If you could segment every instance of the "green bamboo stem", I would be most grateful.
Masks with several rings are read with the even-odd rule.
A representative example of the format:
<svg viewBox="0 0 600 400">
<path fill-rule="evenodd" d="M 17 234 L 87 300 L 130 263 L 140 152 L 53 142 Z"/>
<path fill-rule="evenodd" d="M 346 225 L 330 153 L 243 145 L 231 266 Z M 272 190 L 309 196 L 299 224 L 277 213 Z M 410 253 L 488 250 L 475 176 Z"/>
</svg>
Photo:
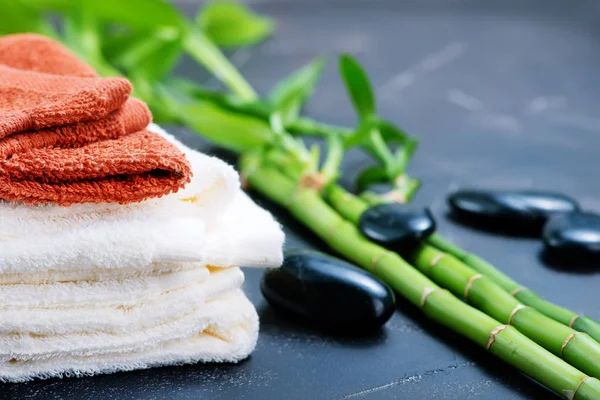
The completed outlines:
<svg viewBox="0 0 600 400">
<path fill-rule="evenodd" d="M 349 222 L 328 206 L 314 189 L 300 187 L 275 168 L 258 164 L 247 156 L 242 158 L 242 172 L 251 186 L 284 207 L 297 219 L 309 228 L 333 249 L 358 265 L 372 272 L 386 282 L 398 293 L 423 311 L 428 317 L 466 337 L 564 397 L 572 399 L 600 399 L 600 381 L 586 375 L 544 349 L 510 326 L 505 326 L 482 312 L 471 307 L 444 290 L 412 267 L 396 254 L 366 240 L 357 229 L 353 222 Z M 348 200 L 342 208 L 353 216 L 362 209 L 362 205 Z M 343 194 L 328 190 L 329 197 Z"/>
<path fill-rule="evenodd" d="M 443 251 L 452 255 L 473 269 L 489 278 L 524 304 L 535 309 L 553 319 L 580 332 L 584 332 L 588 334 L 597 341 L 600 342 L 600 323 L 587 316 L 580 315 L 574 312 L 544 300 L 531 290 L 522 286 L 505 274 L 486 261 L 474 254 L 470 253 L 451 243 L 437 233 L 428 238 L 428 243 Z"/>
<path fill-rule="evenodd" d="M 459 260 L 429 245 L 422 245 L 409 259 L 420 270 L 439 284 L 448 289 L 456 295 L 464 298 L 470 304 L 496 319 L 502 322 L 515 327 L 522 333 L 534 341 L 588 375 L 600 378 L 600 344 L 585 333 L 578 332 L 544 315 L 534 308 L 526 307 L 490 279 L 467 266 Z"/>
<path fill-rule="evenodd" d="M 599 343 L 600 341 L 600 323 L 587 316 L 581 315 L 547 301 L 540 297 L 530 289 L 522 286 L 508 276 L 480 257 L 472 253 L 468 252 L 444 239 L 440 234 L 434 233 L 426 242 L 441 250 L 452 255 L 479 273 L 483 274 L 512 295 L 525 305 L 536 309 L 543 314 L 555 320 L 580 332 L 586 333 Z M 369 192 L 365 192 L 360 196 L 370 204 L 379 204 L 387 201 L 379 194 Z"/>
<path fill-rule="evenodd" d="M 532 340 L 587 374 L 600 379 L 600 344 L 584 333 L 580 333 L 546 316 L 533 308 L 525 307 L 514 297 L 486 276 L 472 269 L 456 258 L 432 246 L 423 244 L 409 257 L 412 264 L 438 284 L 460 297 L 464 297 L 471 304 L 495 319 L 508 325 L 512 325 Z M 361 214 L 368 206 L 364 201 L 333 184 L 325 193 L 328 200 L 340 214 L 357 225 Z"/>
</svg>

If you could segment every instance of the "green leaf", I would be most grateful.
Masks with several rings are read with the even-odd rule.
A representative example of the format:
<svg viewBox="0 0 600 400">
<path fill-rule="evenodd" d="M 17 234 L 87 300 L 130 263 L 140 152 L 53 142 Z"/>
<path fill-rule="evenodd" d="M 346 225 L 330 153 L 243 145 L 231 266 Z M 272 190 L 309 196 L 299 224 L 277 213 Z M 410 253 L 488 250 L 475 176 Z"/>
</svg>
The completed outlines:
<svg viewBox="0 0 600 400">
<path fill-rule="evenodd" d="M 268 99 L 270 103 L 277 106 L 282 114 L 285 124 L 289 123 L 297 118 L 303 105 L 312 94 L 316 84 L 321 75 L 325 62 L 325 57 L 318 57 L 318 58 L 282 80 L 272 89 L 268 95 Z"/>
<path fill-rule="evenodd" d="M 381 133 L 382 137 L 386 143 L 397 143 L 402 144 L 408 141 L 412 137 L 404 131 L 400 129 L 392 123 L 386 120 L 378 119 L 377 122 L 377 127 Z"/>
<path fill-rule="evenodd" d="M 160 83 L 150 83 L 139 78 L 133 78 L 132 82 L 134 86 L 134 95 L 139 98 L 145 101 L 152 110 L 153 122 L 162 123 L 183 124 L 180 117 L 180 109 L 183 104 L 191 104 L 193 99 L 181 97 L 179 93 L 175 93 L 170 87 Z M 142 91 L 144 93 L 138 93 Z"/>
<path fill-rule="evenodd" d="M 84 4 L 96 18 L 107 22 L 123 24 L 138 29 L 150 31 L 163 30 L 170 28 L 179 31 L 186 27 L 187 21 L 172 4 L 165 0 L 87 0 Z"/>
<path fill-rule="evenodd" d="M 281 135 L 285 134 L 286 133 L 281 114 L 279 112 L 275 112 L 270 116 L 269 120 L 271 128 L 276 134 Z"/>
<path fill-rule="evenodd" d="M 363 145 L 367 144 L 372 130 L 376 128 L 377 123 L 376 119 L 368 118 L 361 122 L 357 128 L 353 133 L 348 136 L 344 138 L 344 148 L 349 149 L 356 146 Z"/>
<path fill-rule="evenodd" d="M 251 117 L 239 114 L 234 114 L 211 103 L 207 102 L 198 102 L 188 105 L 183 105 L 180 109 L 180 118 L 188 125 L 210 141 L 220 146 L 237 152 L 241 152 L 253 149 L 259 146 L 263 146 L 271 142 L 273 138 L 272 132 L 268 124 L 261 120 Z"/>
<path fill-rule="evenodd" d="M 79 56 L 89 63 L 91 63 L 100 56 L 100 30 L 99 25 L 95 17 L 89 12 L 84 3 L 80 3 L 72 2 L 71 6 L 68 10 L 63 21 L 63 40 L 67 46 Z"/>
<path fill-rule="evenodd" d="M 40 33 L 52 37 L 56 37 L 56 33 L 50 24 L 46 20 L 40 9 L 35 7 L 23 0 L 10 0 L 4 1 L 0 7 L 0 14 L 2 18 L 2 22 L 0 25 L 0 34 L 7 34 L 27 32 Z"/>
<path fill-rule="evenodd" d="M 357 60 L 347 54 L 343 54 L 340 58 L 339 63 L 340 73 L 342 77 L 349 95 L 359 116 L 363 119 L 372 116 L 375 112 L 375 101 L 372 88 L 365 72 Z"/>
<path fill-rule="evenodd" d="M 258 95 L 233 64 L 226 58 L 215 44 L 199 28 L 193 27 L 188 33 L 184 42 L 184 46 L 187 53 L 194 59 L 206 68 L 240 98 L 246 101 L 254 101 L 258 99 Z"/>
<path fill-rule="evenodd" d="M 168 85 L 190 96 L 200 100 L 213 102 L 222 108 L 235 112 L 244 114 L 262 119 L 267 120 L 273 111 L 271 105 L 262 100 L 250 101 L 245 101 L 240 99 L 233 95 L 227 94 L 220 91 L 210 90 L 203 87 L 195 82 L 182 78 L 174 78 L 167 80 Z"/>
<path fill-rule="evenodd" d="M 214 102 L 220 105 L 230 102 L 228 101 L 229 95 L 220 91 L 207 89 L 194 81 L 185 78 L 173 77 L 166 80 L 166 82 L 170 87 L 175 88 L 181 92 L 191 97 L 201 100 Z"/>
<path fill-rule="evenodd" d="M 404 173 L 418 146 L 419 142 L 417 138 L 410 137 L 396 153 L 396 157 L 397 169 L 396 173 Z"/>
<path fill-rule="evenodd" d="M 313 173 L 314 173 L 318 171 L 320 162 L 321 153 L 321 149 L 319 145 L 317 144 L 312 144 L 314 145 L 310 146 L 309 152 L 310 156 L 310 160 L 309 165 L 310 163 L 309 171 L 306 172 Z"/>
<path fill-rule="evenodd" d="M 227 1 L 223 0 L 209 2 L 200 11 L 196 18 L 197 21 L 208 37 L 219 46 L 224 47 L 241 47 L 255 45 L 267 38 L 273 32 L 275 25 L 271 19 L 257 14 L 244 5 L 234 1 Z"/>
<path fill-rule="evenodd" d="M 395 143 L 399 145 L 399 147 L 395 155 L 394 168 L 395 174 L 401 174 L 405 172 L 405 170 L 418 146 L 419 141 L 418 138 L 409 135 L 404 131 L 395 126 L 393 123 L 383 120 L 378 120 L 376 125 L 383 139 L 386 143 Z"/>
<path fill-rule="evenodd" d="M 114 64 L 136 75 L 152 81 L 158 81 L 165 77 L 172 69 L 179 59 L 182 51 L 182 39 L 180 35 L 172 38 L 165 38 L 149 35 L 145 35 L 137 40 L 130 42 L 127 47 L 123 46 L 121 53 L 114 56 L 112 60 Z"/>
<path fill-rule="evenodd" d="M 42 11 L 65 11 L 69 8 L 71 0 L 27 0 L 27 2 L 30 6 Z"/>
<path fill-rule="evenodd" d="M 379 166 L 372 166 L 365 169 L 361 172 L 357 178 L 356 183 L 358 191 L 363 191 L 369 186 L 373 184 L 380 183 L 385 183 L 389 181 L 389 177 L 384 168 Z"/>
<path fill-rule="evenodd" d="M 263 161 L 268 164 L 277 168 L 289 177 L 295 180 L 300 179 L 305 172 L 306 166 L 295 157 L 290 157 L 289 153 L 280 148 L 275 147 L 271 148 L 265 153 Z"/>
<path fill-rule="evenodd" d="M 63 42 L 74 52 L 94 68 L 101 76 L 120 76 L 122 74 L 108 63 L 102 54 L 101 49 L 102 28 L 99 22 L 87 7 L 87 3 L 80 3 L 73 0 L 63 21 Z"/>
<path fill-rule="evenodd" d="M 340 166 L 343 159 L 344 153 L 343 143 L 341 137 L 332 135 L 327 138 L 327 155 L 325 160 L 323 164 L 322 173 L 326 178 L 328 182 L 332 181 L 337 179 L 340 174 Z"/>
</svg>

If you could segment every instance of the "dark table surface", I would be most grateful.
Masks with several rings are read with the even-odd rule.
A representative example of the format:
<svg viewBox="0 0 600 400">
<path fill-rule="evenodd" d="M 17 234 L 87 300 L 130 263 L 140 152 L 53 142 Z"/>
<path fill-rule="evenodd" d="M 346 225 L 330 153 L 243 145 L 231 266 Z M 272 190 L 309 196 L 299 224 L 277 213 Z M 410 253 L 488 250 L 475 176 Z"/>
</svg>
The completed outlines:
<svg viewBox="0 0 600 400">
<path fill-rule="evenodd" d="M 335 68 L 335 54 L 346 50 L 361 60 L 376 84 L 380 112 L 421 138 L 421 146 L 409 171 L 424 181 L 415 203 L 431 206 L 439 222 L 439 230 L 457 243 L 495 263 L 521 283 L 565 306 L 600 320 L 598 270 L 579 271 L 576 259 L 570 267 L 544 264 L 540 259 L 541 244 L 538 240 L 509 237 L 459 225 L 448 217 L 444 197 L 452 189 L 466 186 L 551 189 L 574 195 L 586 209 L 600 211 L 600 186 L 597 179 L 600 142 L 600 80 L 596 77 L 600 62 L 600 5 L 594 1 L 514 0 L 474 1 L 462 0 L 368 1 L 269 0 L 252 2 L 254 9 L 277 18 L 278 30 L 274 37 L 258 48 L 234 52 L 232 59 L 258 90 L 264 93 L 275 81 L 320 54 L 333 55 L 307 113 L 323 121 L 351 125 L 356 122 Z M 273 312 L 259 292 L 260 270 L 247 270 L 245 289 L 261 315 L 261 331 L 257 348 L 249 359 L 237 365 L 196 365 L 139 371 L 87 378 L 57 380 L 0 386 L 0 397 L 15 399 L 285 399 L 463 399 L 550 398 L 553 394 L 455 334 L 425 319 L 414 307 L 399 300 L 398 311 L 381 331 L 363 338 L 339 338 L 325 335 Z M 311 234 L 263 199 L 257 198 L 286 226 L 287 247 L 323 247 Z M 343 184 L 351 187 L 355 174 L 370 162 L 365 155 L 355 151 L 345 159 Z M 192 132 L 173 126 L 171 130 L 188 144 L 206 151 L 214 151 Z M 195 64 L 183 61 L 180 72 L 215 86 Z M 189 0 L 180 7 L 191 14 L 197 6 Z"/>
</svg>

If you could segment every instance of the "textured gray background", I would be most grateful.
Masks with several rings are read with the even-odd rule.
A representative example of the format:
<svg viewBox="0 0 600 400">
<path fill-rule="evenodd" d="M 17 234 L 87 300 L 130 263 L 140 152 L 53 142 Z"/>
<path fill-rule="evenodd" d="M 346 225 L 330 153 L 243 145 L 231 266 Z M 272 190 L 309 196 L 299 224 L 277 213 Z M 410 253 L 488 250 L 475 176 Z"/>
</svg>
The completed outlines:
<svg viewBox="0 0 600 400">
<path fill-rule="evenodd" d="M 574 272 L 561 266 L 547 267 L 539 259 L 541 245 L 538 240 L 509 237 L 460 226 L 446 216 L 445 194 L 456 187 L 525 188 L 554 189 L 577 197 L 585 208 L 600 212 L 597 153 L 600 145 L 600 80 L 596 77 L 600 62 L 600 7 L 596 1 L 512 0 L 474 1 L 460 0 L 376 1 L 267 0 L 250 2 L 256 10 L 273 16 L 279 24 L 276 36 L 258 48 L 233 53 L 233 60 L 258 90 L 265 93 L 275 81 L 320 54 L 331 54 L 330 63 L 307 111 L 309 115 L 324 121 L 350 125 L 356 122 L 336 71 L 335 54 L 347 50 L 362 61 L 376 85 L 380 112 L 421 138 L 421 145 L 410 171 L 425 183 L 415 202 L 431 206 L 439 222 L 439 230 L 462 246 L 479 253 L 543 296 L 600 320 L 598 285 L 600 277 L 595 270 L 581 270 L 573 259 Z M 261 334 L 255 354 L 239 365 L 197 365 L 83 378 L 0 386 L 0 397 L 15 399 L 201 399 L 468 399 L 549 398 L 551 394 L 527 378 L 451 332 L 426 320 L 416 309 L 400 300 L 398 311 L 380 333 L 358 339 L 328 337 L 272 312 L 258 290 L 261 271 L 247 270 L 246 290 L 261 315 Z M 263 199 L 259 198 L 286 226 L 288 248 L 321 245 L 312 235 Z M 346 159 L 344 183 L 350 187 L 356 173 L 370 163 L 362 153 L 354 152 Z M 208 78 L 198 65 L 183 61 L 181 73 L 205 82 Z M 189 144 L 213 152 L 190 131 L 173 127 L 173 131 Z M 184 11 L 192 13 L 198 5 L 189 0 L 180 2 Z"/>
</svg>

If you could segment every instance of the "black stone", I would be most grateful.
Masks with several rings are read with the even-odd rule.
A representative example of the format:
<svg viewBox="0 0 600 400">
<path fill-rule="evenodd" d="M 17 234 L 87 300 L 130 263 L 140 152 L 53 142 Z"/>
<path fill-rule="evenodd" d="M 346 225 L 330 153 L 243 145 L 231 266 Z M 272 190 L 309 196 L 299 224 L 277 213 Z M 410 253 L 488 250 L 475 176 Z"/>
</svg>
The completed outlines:
<svg viewBox="0 0 600 400">
<path fill-rule="evenodd" d="M 516 191 L 460 190 L 448 196 L 448 202 L 453 212 L 460 216 L 476 222 L 491 223 L 497 225 L 503 225 L 508 228 L 518 228 L 534 229 L 539 231 L 551 215 L 574 212 L 579 209 L 578 203 L 572 198 L 555 192 L 535 191 L 528 190 Z"/>
<path fill-rule="evenodd" d="M 386 323 L 395 310 L 395 299 L 393 291 L 384 283 L 366 271 L 333 257 L 318 252 L 305 250 L 287 251 L 281 268 L 265 271 L 261 283 L 262 294 L 273 307 L 300 317 L 318 327 L 350 334 L 374 330 Z"/>
<path fill-rule="evenodd" d="M 585 256 L 600 256 L 600 215 L 588 212 L 576 212 L 568 214 L 558 215 L 550 218 L 543 230 L 543 238 L 546 249 L 562 255 Z"/>
<path fill-rule="evenodd" d="M 430 211 L 426 208 L 420 208 L 398 203 L 390 203 L 388 204 L 383 204 L 372 207 L 362 213 L 359 223 L 359 228 L 363 235 L 364 235 L 372 241 L 392 250 L 402 252 L 410 249 L 433 233 L 436 227 L 435 221 Z"/>
</svg>

